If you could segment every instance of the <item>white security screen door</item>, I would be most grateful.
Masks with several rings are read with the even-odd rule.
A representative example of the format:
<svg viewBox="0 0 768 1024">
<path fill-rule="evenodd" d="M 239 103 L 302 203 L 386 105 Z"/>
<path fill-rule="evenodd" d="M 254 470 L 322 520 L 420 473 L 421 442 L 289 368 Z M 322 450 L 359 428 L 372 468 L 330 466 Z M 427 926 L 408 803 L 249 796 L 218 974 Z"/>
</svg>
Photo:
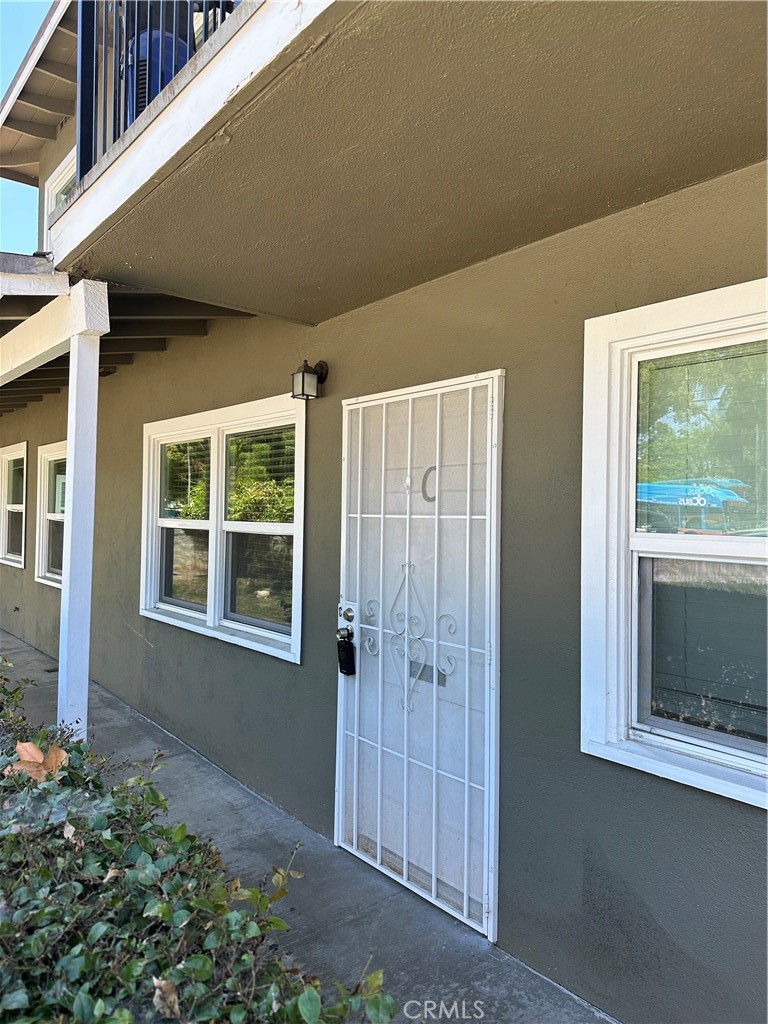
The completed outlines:
<svg viewBox="0 0 768 1024">
<path fill-rule="evenodd" d="M 498 518 L 503 370 L 447 382 L 345 402 L 341 594 L 339 608 L 339 631 L 350 630 L 355 659 L 355 674 L 340 674 L 336 842 L 495 940 L 497 760 Z"/>
</svg>

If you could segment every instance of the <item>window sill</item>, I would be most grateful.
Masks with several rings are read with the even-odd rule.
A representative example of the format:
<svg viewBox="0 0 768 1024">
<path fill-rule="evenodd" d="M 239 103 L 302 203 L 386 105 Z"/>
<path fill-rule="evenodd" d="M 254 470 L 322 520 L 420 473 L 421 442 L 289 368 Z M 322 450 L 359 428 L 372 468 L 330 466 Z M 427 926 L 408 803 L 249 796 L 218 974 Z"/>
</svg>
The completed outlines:
<svg viewBox="0 0 768 1024">
<path fill-rule="evenodd" d="M 676 749 L 651 739 L 633 738 L 606 743 L 587 739 L 582 742 L 582 752 L 641 770 L 650 774 L 761 808 L 768 809 L 768 789 L 765 776 L 765 762 L 762 775 L 747 770 L 715 763 L 699 756 Z"/>
<path fill-rule="evenodd" d="M 281 639 L 276 633 L 274 639 L 244 633 L 225 625 L 211 627 L 199 619 L 173 613 L 164 609 L 140 608 L 140 614 L 145 617 L 203 635 L 265 654 L 296 664 L 300 664 L 300 653 L 292 649 L 290 638 Z"/>
<path fill-rule="evenodd" d="M 24 561 L 15 559 L 5 556 L 0 556 L 0 564 L 19 569 L 24 569 Z"/>
<path fill-rule="evenodd" d="M 61 579 L 56 579 L 40 576 L 35 576 L 35 582 L 43 584 L 54 588 L 60 590 L 62 589 L 62 583 Z"/>
</svg>

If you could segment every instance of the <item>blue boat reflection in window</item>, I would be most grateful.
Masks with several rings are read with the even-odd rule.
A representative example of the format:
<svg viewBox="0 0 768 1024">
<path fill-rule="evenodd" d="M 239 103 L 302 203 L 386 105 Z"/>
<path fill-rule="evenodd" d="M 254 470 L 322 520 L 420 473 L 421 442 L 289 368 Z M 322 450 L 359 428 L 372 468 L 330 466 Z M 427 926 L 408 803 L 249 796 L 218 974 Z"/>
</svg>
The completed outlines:
<svg viewBox="0 0 768 1024">
<path fill-rule="evenodd" d="M 738 511 L 749 504 L 748 499 L 738 491 L 749 491 L 749 486 L 739 479 L 720 479 L 697 478 L 685 480 L 679 479 L 637 484 L 637 518 L 636 527 L 638 531 L 668 533 L 672 532 L 721 533 L 738 532 Z"/>
</svg>

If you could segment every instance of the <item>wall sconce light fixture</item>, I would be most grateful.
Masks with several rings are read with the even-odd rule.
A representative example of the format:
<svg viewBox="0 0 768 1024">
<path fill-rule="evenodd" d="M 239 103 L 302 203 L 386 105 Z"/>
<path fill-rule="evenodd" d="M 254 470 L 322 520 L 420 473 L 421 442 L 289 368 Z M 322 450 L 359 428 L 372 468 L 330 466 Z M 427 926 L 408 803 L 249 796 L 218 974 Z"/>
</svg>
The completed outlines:
<svg viewBox="0 0 768 1024">
<path fill-rule="evenodd" d="M 317 362 L 314 367 L 310 367 L 305 359 L 302 365 L 292 376 L 292 397 L 296 399 L 307 400 L 319 397 L 319 386 L 326 381 L 328 374 L 328 366 L 326 362 L 322 361 Z"/>
</svg>

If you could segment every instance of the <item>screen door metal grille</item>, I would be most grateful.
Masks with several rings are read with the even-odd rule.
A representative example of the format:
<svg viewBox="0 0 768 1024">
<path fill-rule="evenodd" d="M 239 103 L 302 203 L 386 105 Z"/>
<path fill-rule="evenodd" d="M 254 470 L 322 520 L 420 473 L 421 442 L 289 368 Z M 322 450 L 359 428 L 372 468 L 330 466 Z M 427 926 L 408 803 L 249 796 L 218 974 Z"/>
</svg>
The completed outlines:
<svg viewBox="0 0 768 1024">
<path fill-rule="evenodd" d="M 336 842 L 491 937 L 495 927 L 497 666 L 498 594 L 498 479 L 502 377 L 500 372 L 345 403 L 341 608 L 354 608 L 357 675 L 340 676 Z"/>
</svg>

